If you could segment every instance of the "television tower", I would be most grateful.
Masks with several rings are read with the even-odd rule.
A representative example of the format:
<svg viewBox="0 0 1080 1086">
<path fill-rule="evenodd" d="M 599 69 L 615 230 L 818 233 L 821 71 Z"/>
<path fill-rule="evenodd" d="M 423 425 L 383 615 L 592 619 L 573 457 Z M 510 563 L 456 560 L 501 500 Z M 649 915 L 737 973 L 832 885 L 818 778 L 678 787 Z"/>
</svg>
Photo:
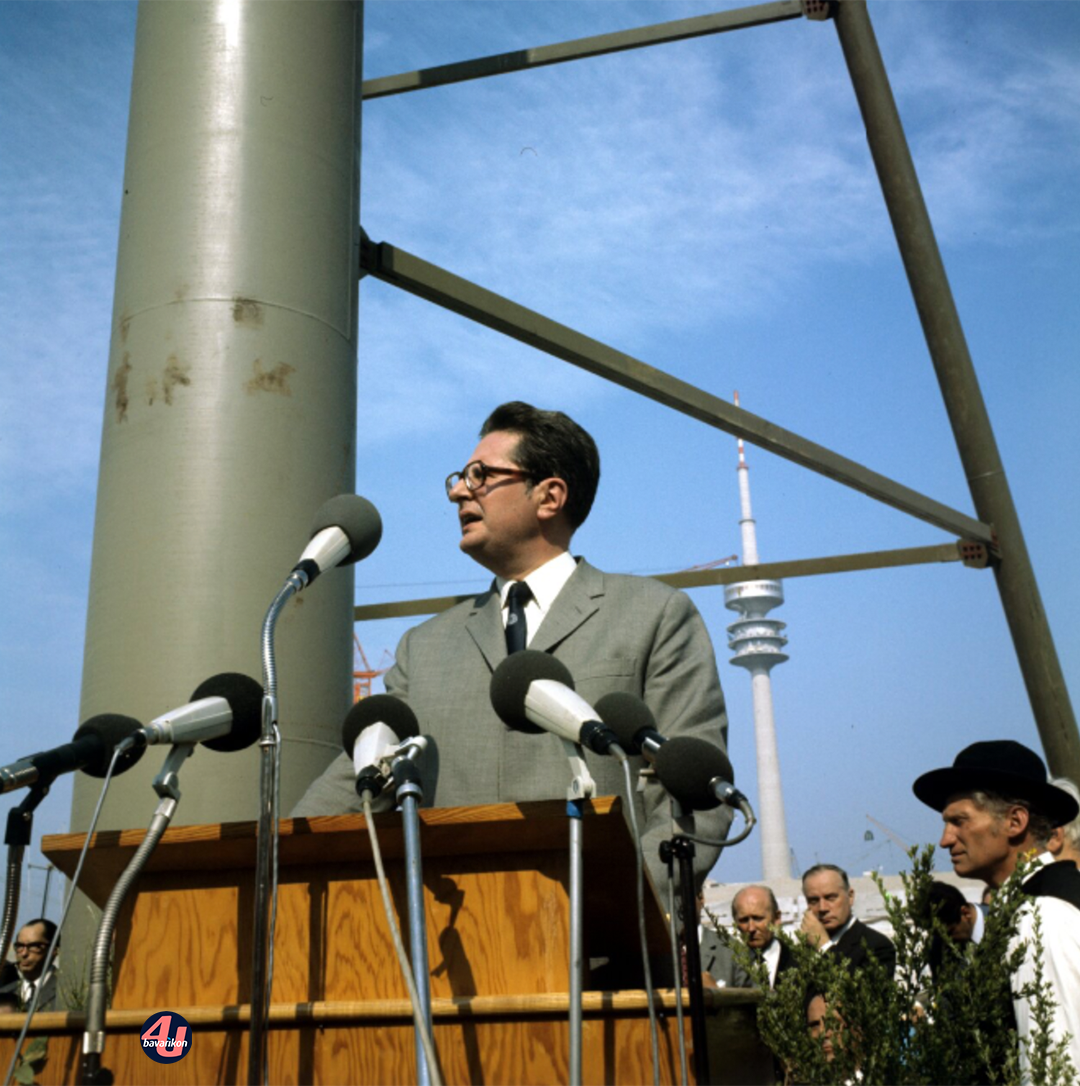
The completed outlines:
<svg viewBox="0 0 1080 1086">
<path fill-rule="evenodd" d="M 768 613 L 784 602 L 782 582 L 778 580 L 756 580 L 729 585 L 725 589 L 725 606 L 742 616 L 728 626 L 729 648 L 735 653 L 730 663 L 747 669 L 751 676 L 758 784 L 758 808 L 762 863 L 762 878 L 766 881 L 791 877 L 791 866 L 777 747 L 770 673 L 773 667 L 790 659 L 783 649 L 787 642 L 784 622 L 768 618 Z M 759 562 L 755 523 L 751 508 L 748 468 L 745 457 L 743 441 L 738 439 L 738 476 L 741 512 L 740 523 L 744 566 L 756 566 Z M 739 406 L 739 397 L 736 391 L 733 402 Z"/>
</svg>

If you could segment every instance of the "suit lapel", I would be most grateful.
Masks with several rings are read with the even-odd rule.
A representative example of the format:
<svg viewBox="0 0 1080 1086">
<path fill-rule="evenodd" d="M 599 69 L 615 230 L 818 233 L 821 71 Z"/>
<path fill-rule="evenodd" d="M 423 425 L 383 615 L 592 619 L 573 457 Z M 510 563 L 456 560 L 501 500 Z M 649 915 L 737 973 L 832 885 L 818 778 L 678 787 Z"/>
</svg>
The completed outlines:
<svg viewBox="0 0 1080 1086">
<path fill-rule="evenodd" d="M 560 592 L 540 627 L 533 636 L 528 648 L 540 651 L 550 651 L 578 628 L 592 615 L 599 610 L 604 594 L 603 574 L 582 559 Z M 498 593 L 492 589 L 476 598 L 465 625 L 468 633 L 493 671 L 506 656 L 505 634 L 501 614 L 501 603 Z"/>
<path fill-rule="evenodd" d="M 492 670 L 507 656 L 505 634 L 501 618 L 501 602 L 498 593 L 492 589 L 487 593 L 477 597 L 465 624 L 468 633 Z"/>
<path fill-rule="evenodd" d="M 793 952 L 785 945 L 781 943 L 781 948 L 776 972 L 773 985 L 774 988 L 779 981 L 780 975 L 786 970 L 794 966 L 795 964 Z"/>
<path fill-rule="evenodd" d="M 604 595 L 603 574 L 581 559 L 577 568 L 563 587 L 541 625 L 531 640 L 529 647 L 539 651 L 550 651 L 578 628 L 599 609 Z"/>
</svg>

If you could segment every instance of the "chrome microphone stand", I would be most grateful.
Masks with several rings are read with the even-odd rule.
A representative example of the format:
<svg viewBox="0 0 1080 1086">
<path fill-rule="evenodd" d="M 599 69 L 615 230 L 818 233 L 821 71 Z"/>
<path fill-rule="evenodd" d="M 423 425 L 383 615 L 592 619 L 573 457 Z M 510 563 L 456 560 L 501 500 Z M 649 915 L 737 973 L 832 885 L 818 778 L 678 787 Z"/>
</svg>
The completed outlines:
<svg viewBox="0 0 1080 1086">
<path fill-rule="evenodd" d="M 566 739 L 560 739 L 571 766 L 572 779 L 567 791 L 567 812 L 570 832 L 569 845 L 570 946 L 569 961 L 569 1086 L 582 1086 L 582 1005 L 583 983 L 583 946 L 582 927 L 583 905 L 582 864 L 583 849 L 582 826 L 584 802 L 595 794 L 595 783 L 589 772 L 581 746 Z"/>
<path fill-rule="evenodd" d="M 413 758 L 403 757 L 394 761 L 392 773 L 396 789 L 396 799 L 401 809 L 404 834 L 404 852 L 411 963 L 421 1013 L 429 1038 L 432 1034 L 431 1002 L 421 855 L 419 808 L 423 798 L 422 780 Z M 422 1039 L 418 1030 L 414 1038 L 417 1066 L 418 1086 L 431 1086 L 432 1078 Z"/>
</svg>

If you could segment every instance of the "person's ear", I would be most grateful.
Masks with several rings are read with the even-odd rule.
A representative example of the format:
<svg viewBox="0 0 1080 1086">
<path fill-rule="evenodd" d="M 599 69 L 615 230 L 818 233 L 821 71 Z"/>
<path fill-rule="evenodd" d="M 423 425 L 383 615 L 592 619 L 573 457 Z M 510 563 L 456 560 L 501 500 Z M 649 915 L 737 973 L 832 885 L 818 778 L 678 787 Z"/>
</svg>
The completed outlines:
<svg viewBox="0 0 1080 1086">
<path fill-rule="evenodd" d="M 568 489 L 565 480 L 557 477 L 551 477 L 534 484 L 534 490 L 537 494 L 537 514 L 540 519 L 552 519 L 565 509 L 568 496 Z"/>
<path fill-rule="evenodd" d="M 1005 828 L 1008 838 L 1023 837 L 1027 834 L 1030 823 L 1030 812 L 1024 807 L 1020 805 L 1012 805 L 1008 810 L 1003 818 Z"/>
</svg>

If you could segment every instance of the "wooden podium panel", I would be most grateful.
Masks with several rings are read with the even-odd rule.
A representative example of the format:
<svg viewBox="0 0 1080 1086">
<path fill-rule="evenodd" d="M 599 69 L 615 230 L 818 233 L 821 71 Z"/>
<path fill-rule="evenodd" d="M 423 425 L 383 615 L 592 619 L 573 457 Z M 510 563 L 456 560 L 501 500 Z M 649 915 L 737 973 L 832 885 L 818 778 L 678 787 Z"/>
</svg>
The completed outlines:
<svg viewBox="0 0 1080 1086">
<path fill-rule="evenodd" d="M 435 1042 L 446 1083 L 556 1083 L 568 1081 L 569 822 L 564 801 L 422 810 L 420 830 Z M 119 1083 L 240 1083 L 246 1079 L 257 824 L 233 823 L 168 829 L 125 905 L 117 927 L 113 995 L 102 1062 Z M 377 886 L 364 818 L 351 815 L 280 822 L 279 889 L 268 1057 L 271 1083 L 415 1083 L 414 1026 Z M 583 1072 L 586 1083 L 635 1083 L 652 1081 L 650 1031 L 641 978 L 634 849 L 617 797 L 588 802 L 583 822 L 584 956 L 610 963 L 586 978 L 583 1013 Z M 745 1012 L 757 996 L 733 992 L 706 992 L 716 1082 L 771 1082 L 771 1062 Z M 80 887 L 100 906 L 145 835 L 142 830 L 96 833 Z M 37 1015 L 31 1035 L 50 1037 L 48 1060 L 37 1082 L 78 1082 L 81 1015 Z M 140 1049 L 140 1026 L 160 1009 L 178 1012 L 192 1027 L 192 1051 L 177 1065 L 153 1063 Z M 399 924 L 408 943 L 401 816 L 392 812 L 374 818 Z M 680 1081 L 673 994 L 665 993 L 660 1046 L 662 1082 Z M 65 875 L 73 873 L 83 835 L 45 837 L 41 849 Z M 663 917 L 650 883 L 645 897 L 650 951 L 662 955 L 669 944 Z M 0 1059 L 9 1060 L 20 1017 L 0 1015 Z"/>
<path fill-rule="evenodd" d="M 569 990 L 568 820 L 564 801 L 421 810 L 421 840 L 432 998 L 565 992 Z M 172 828 L 166 832 L 127 902 L 118 926 L 113 1008 L 246 1003 L 250 997 L 256 822 Z M 282 821 L 279 842 L 280 881 L 274 968 L 273 1002 L 360 1001 L 407 997 L 384 914 L 362 815 Z M 633 988 L 642 986 L 637 930 L 634 852 L 618 798 L 607 797 L 588 802 L 583 823 L 585 957 L 615 961 Z M 108 831 L 95 835 L 81 888 L 101 906 L 143 836 L 143 831 Z M 401 815 L 389 812 L 375 819 L 399 926 L 407 932 Z M 73 872 L 83 835 L 46 837 L 42 850 L 65 875 Z M 648 917 L 653 950 L 662 953 L 668 942 L 658 902 L 647 886 Z"/>
<path fill-rule="evenodd" d="M 408 1005 L 396 1001 L 366 1004 L 275 1005 L 268 1035 L 269 1081 L 274 1084 L 412 1086 L 416 1081 L 413 1035 Z M 434 1040 L 446 1086 L 529 1084 L 548 1086 L 568 1081 L 568 1003 L 566 994 L 503 999 L 491 998 L 433 1003 Z M 138 1031 L 151 1010 L 109 1012 L 104 1063 L 114 1074 L 117 1086 L 159 1086 L 245 1082 L 247 1066 L 247 1007 L 176 1008 L 193 1027 L 192 1051 L 176 1066 L 153 1063 L 138 1050 Z M 652 1082 L 651 1042 L 644 992 L 587 993 L 583 1010 L 583 1084 L 643 1084 Z M 757 1038 L 754 1019 L 759 993 L 742 989 L 705 992 L 712 1081 L 718 1084 L 772 1084 L 772 1057 Z M 33 1035 L 49 1035 L 49 1059 L 36 1081 L 45 1086 L 79 1082 L 80 1018 L 71 1014 L 38 1015 Z M 660 993 L 660 1081 L 666 1086 L 681 1082 L 673 992 Z M 21 1016 L 0 1015 L 0 1060 L 8 1061 Z M 684 1025 L 692 1082 L 693 1063 L 688 1006 Z"/>
</svg>

